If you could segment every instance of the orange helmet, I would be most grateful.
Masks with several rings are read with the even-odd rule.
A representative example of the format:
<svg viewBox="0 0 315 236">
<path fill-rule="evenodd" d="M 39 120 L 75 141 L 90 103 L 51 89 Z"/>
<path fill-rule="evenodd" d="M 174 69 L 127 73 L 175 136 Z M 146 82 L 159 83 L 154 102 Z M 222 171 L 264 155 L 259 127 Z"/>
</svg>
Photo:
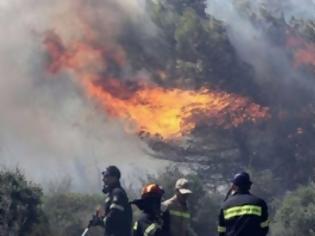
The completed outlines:
<svg viewBox="0 0 315 236">
<path fill-rule="evenodd" d="M 162 187 L 158 185 L 153 183 L 154 184 L 149 184 L 145 185 L 143 189 L 142 188 L 141 198 L 143 199 L 151 197 L 157 197 L 161 198 L 164 193 L 164 191 Z"/>
</svg>

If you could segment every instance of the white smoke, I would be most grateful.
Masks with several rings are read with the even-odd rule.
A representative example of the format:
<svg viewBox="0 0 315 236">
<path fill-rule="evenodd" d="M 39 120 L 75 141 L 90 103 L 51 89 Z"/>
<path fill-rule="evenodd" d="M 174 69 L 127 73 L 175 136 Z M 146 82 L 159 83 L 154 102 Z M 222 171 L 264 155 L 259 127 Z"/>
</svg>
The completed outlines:
<svg viewBox="0 0 315 236">
<path fill-rule="evenodd" d="M 0 69 L 1 73 L 0 86 L 0 164 L 6 166 L 13 167 L 17 166 L 24 170 L 27 176 L 33 180 L 42 184 L 68 177 L 72 179 L 74 189 L 80 191 L 99 191 L 99 171 L 109 164 L 116 164 L 122 169 L 125 182 L 130 183 L 132 177 L 156 170 L 163 165 L 145 154 L 146 146 L 138 140 L 135 136 L 124 131 L 123 125 L 106 117 L 95 104 L 86 98 L 79 87 L 69 79 L 69 75 L 63 73 L 56 78 L 48 74 L 45 67 L 45 55 L 43 51 L 42 33 L 62 23 L 65 36 L 67 33 L 66 29 L 71 29 L 73 23 L 70 13 L 79 1 L 64 1 L 12 0 L 8 1 L 0 0 L 0 25 L 1 29 L 0 50 Z M 135 20 L 146 16 L 143 14 L 144 9 L 141 2 L 124 0 L 119 2 L 128 16 Z M 113 26 L 118 26 L 120 18 L 112 11 Z M 107 10 L 105 5 L 94 14 L 102 14 L 101 10 Z M 93 0 L 87 3 L 93 11 Z"/>
<path fill-rule="evenodd" d="M 254 1 L 252 0 L 251 3 L 254 8 L 257 9 L 262 5 L 275 13 L 283 13 L 288 19 L 292 17 L 294 17 L 306 19 L 313 19 L 314 17 L 315 5 L 315 1 L 313 0 L 256 0 Z"/>
<path fill-rule="evenodd" d="M 302 86 L 309 87 L 309 78 L 299 73 L 292 65 L 292 61 L 287 52 L 283 49 L 285 45 L 278 45 L 273 42 L 270 39 L 263 30 L 254 25 L 248 18 L 241 15 L 239 10 L 236 9 L 235 2 L 247 2 L 253 11 L 254 12 L 259 14 L 260 10 L 264 8 L 280 17 L 283 13 L 287 21 L 293 16 L 299 19 L 307 19 L 310 15 L 303 11 L 308 7 L 315 10 L 314 2 L 309 0 L 301 1 L 280 1 L 273 1 L 263 0 L 259 1 L 253 0 L 208 0 L 207 12 L 211 15 L 220 20 L 227 26 L 229 38 L 240 56 L 243 60 L 254 67 L 256 76 L 259 83 L 271 82 L 275 78 L 283 83 L 299 82 Z M 274 38 L 279 38 L 284 36 L 282 35 L 277 35 L 275 32 Z"/>
<path fill-rule="evenodd" d="M 258 10 L 263 7 L 273 12 L 279 14 L 283 13 L 287 18 L 294 17 L 306 19 L 314 19 L 315 4 L 315 0 L 208 0 L 208 10 L 213 14 L 217 16 L 222 17 L 225 13 L 228 8 L 230 11 L 234 1 L 242 4 L 248 4 L 254 10 Z"/>
</svg>

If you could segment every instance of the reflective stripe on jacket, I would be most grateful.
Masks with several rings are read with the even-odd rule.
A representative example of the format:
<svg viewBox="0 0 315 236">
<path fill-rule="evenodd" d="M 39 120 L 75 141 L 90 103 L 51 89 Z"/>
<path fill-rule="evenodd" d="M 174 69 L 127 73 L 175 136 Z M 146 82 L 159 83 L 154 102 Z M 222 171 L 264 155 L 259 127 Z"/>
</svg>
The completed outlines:
<svg viewBox="0 0 315 236">
<path fill-rule="evenodd" d="M 268 210 L 265 201 L 246 192 L 247 193 L 238 193 L 232 196 L 226 201 L 224 202 L 220 212 L 218 229 L 218 234 L 221 236 L 246 236 L 248 235 L 263 236 L 267 235 L 269 229 Z"/>
<path fill-rule="evenodd" d="M 171 198 L 167 200 L 162 203 L 163 207 L 167 209 L 169 211 L 170 215 L 170 227 L 171 235 L 174 236 L 188 236 L 189 229 L 190 225 L 191 215 L 187 208 L 187 206 L 182 206 L 184 205 L 180 204 L 176 196 L 176 195 Z"/>
<path fill-rule="evenodd" d="M 133 227 L 133 236 L 170 236 L 169 231 L 169 217 L 168 212 L 164 212 L 161 216 L 156 216 L 148 214 L 143 212 L 140 217 L 138 221 L 136 221 Z"/>
<path fill-rule="evenodd" d="M 118 184 L 113 188 L 106 195 L 104 206 L 105 212 L 105 216 L 103 220 L 105 229 L 105 236 L 131 236 L 132 212 L 131 206 L 130 206 L 127 195 L 123 188 Z"/>
</svg>

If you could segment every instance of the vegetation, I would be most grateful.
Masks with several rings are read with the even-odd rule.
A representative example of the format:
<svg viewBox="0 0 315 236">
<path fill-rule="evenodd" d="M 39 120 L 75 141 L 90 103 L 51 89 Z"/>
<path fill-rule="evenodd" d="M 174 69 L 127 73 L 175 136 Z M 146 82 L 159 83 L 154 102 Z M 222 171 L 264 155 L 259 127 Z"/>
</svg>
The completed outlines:
<svg viewBox="0 0 315 236">
<path fill-rule="evenodd" d="M 255 4 L 251 1 L 234 1 L 235 11 L 239 18 L 239 27 L 246 27 L 256 35 L 262 35 L 257 38 L 258 43 L 254 40 L 246 42 L 250 48 L 257 49 L 261 56 L 257 60 L 253 54 L 243 58 L 241 54 L 236 51 L 235 43 L 236 39 L 232 42 L 228 34 L 229 22 L 222 22 L 204 13 L 205 8 L 200 12 L 200 4 L 197 10 L 188 4 L 174 8 L 174 1 L 152 1 L 148 8 L 153 20 L 159 28 L 166 50 L 161 56 L 163 62 L 151 63 L 151 71 L 159 70 L 166 71 L 166 78 L 156 78 L 166 86 L 197 88 L 201 86 L 208 86 L 244 95 L 261 104 L 269 107 L 270 117 L 266 122 L 251 124 L 246 124 L 230 129 L 219 129 L 210 122 L 199 124 L 190 136 L 182 143 L 159 140 L 149 141 L 150 146 L 156 151 L 155 156 L 164 159 L 193 164 L 191 167 L 196 170 L 201 178 L 209 184 L 219 186 L 226 180 L 230 178 L 231 173 L 241 169 L 245 169 L 254 174 L 263 184 L 266 180 L 271 191 L 262 190 L 263 196 L 271 199 L 276 196 L 280 196 L 288 190 L 293 190 L 301 184 L 307 184 L 313 176 L 315 160 L 313 156 L 315 152 L 315 148 L 312 142 L 315 133 L 314 104 L 315 98 L 311 88 L 314 88 L 314 64 L 309 62 L 304 65 L 296 66 L 296 47 L 302 47 L 314 43 L 314 22 L 310 20 L 290 18 L 284 12 L 288 8 L 282 10 L 280 2 L 263 1 L 259 4 Z M 297 39 L 305 42 L 298 46 L 290 46 L 290 40 Z M 147 57 L 145 50 L 140 50 L 139 56 Z M 254 53 L 243 48 L 242 55 Z"/>
<path fill-rule="evenodd" d="M 102 195 L 94 194 L 86 194 L 74 193 L 67 191 L 68 192 L 52 193 L 48 193 L 44 199 L 43 210 L 49 220 L 49 223 L 51 235 L 58 235 L 62 236 L 75 235 L 80 235 L 86 227 L 91 217 L 95 212 L 97 207 L 101 207 L 101 205 L 104 200 Z M 96 232 L 103 231 L 100 229 L 96 230 L 92 230 Z"/>
<path fill-rule="evenodd" d="M 71 187 L 67 188 L 61 187 L 58 192 L 49 191 L 43 195 L 40 188 L 26 181 L 24 176 L 18 169 L 15 172 L 3 170 L 0 175 L 1 181 L 1 208 L 0 229 L 2 235 L 26 235 L 39 236 L 43 235 L 48 236 L 53 235 L 62 236 L 67 235 L 71 236 L 80 235 L 83 231 L 92 214 L 95 212 L 96 208 L 101 206 L 104 198 L 101 194 L 94 194 L 72 193 Z M 315 217 L 314 211 L 315 203 L 315 186 L 311 183 L 285 195 L 270 202 L 271 216 L 272 222 L 271 227 L 273 236 L 279 236 L 284 235 L 293 236 L 302 234 L 308 236 L 314 235 L 315 229 L 314 221 Z M 164 199 L 171 197 L 174 193 L 174 185 L 177 179 L 184 176 L 190 180 L 193 194 L 189 200 L 189 207 L 192 213 L 191 230 L 191 235 L 205 236 L 212 232 L 216 232 L 217 216 L 223 198 L 222 194 L 209 191 L 209 186 L 205 186 L 198 176 L 194 174 L 184 175 L 176 168 L 169 168 L 157 177 L 149 177 L 146 182 L 151 181 L 156 182 L 163 186 L 166 192 Z M 90 228 L 89 235 L 95 236 L 103 234 L 103 229 L 99 227 Z M 132 193 L 136 190 L 132 189 L 126 191 Z M 15 192 L 18 191 L 20 197 L 16 197 Z M 137 212 L 134 208 L 134 214 L 136 218 Z"/>
<path fill-rule="evenodd" d="M 276 236 L 285 235 L 290 236 L 301 235 L 310 236 L 315 235 L 315 222 L 314 224 L 315 216 L 314 212 L 315 208 L 315 188 L 314 184 L 310 184 L 310 185 L 298 188 L 297 190 L 285 196 L 282 202 L 278 204 L 278 209 L 274 219 L 274 222 L 272 226 L 273 230 L 273 235 Z"/>
<path fill-rule="evenodd" d="M 45 215 L 43 213 L 41 206 L 43 195 L 41 188 L 26 180 L 20 170 L 12 171 L 1 170 L 0 173 L 0 235 L 30 235 L 32 232 L 36 235 L 41 235 L 41 229 L 38 229 L 34 226 L 41 224 L 45 225 L 47 223 Z"/>
</svg>

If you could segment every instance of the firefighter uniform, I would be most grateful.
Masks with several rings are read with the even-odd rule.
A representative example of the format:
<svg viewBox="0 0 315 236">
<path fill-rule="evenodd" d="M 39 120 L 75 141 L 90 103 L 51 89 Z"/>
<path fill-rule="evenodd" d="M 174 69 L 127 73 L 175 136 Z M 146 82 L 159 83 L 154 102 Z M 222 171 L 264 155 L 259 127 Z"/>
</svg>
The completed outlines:
<svg viewBox="0 0 315 236">
<path fill-rule="evenodd" d="M 139 218 L 135 223 L 133 229 L 133 236 L 169 236 L 169 212 L 161 210 L 161 198 L 164 193 L 164 191 L 159 185 L 155 184 L 147 184 L 143 189 L 141 195 L 141 199 L 137 199 L 132 202 L 134 204 L 142 211 Z"/>
<path fill-rule="evenodd" d="M 123 188 L 118 183 L 110 189 L 106 195 L 104 207 L 105 212 L 105 216 L 103 219 L 105 230 L 105 236 L 131 236 L 132 212 L 131 207 L 129 203 L 127 195 Z"/>
<path fill-rule="evenodd" d="M 232 189 L 236 192 L 224 202 L 219 215 L 219 219 L 218 232 L 220 236 L 266 236 L 269 230 L 268 209 L 265 201 L 253 195 L 249 191 L 252 184 L 250 180 L 249 174 L 245 172 L 242 172 L 235 175 L 232 181 L 233 184 L 229 192 L 230 193 Z"/>
<path fill-rule="evenodd" d="M 168 227 L 169 223 L 169 217 L 168 212 L 165 212 L 160 215 L 155 216 L 151 214 L 146 213 L 142 213 L 138 221 L 135 222 L 133 229 L 133 236 L 169 236 L 169 231 Z"/>
<path fill-rule="evenodd" d="M 174 236 L 188 236 L 189 234 L 189 228 L 191 215 L 186 205 L 183 205 L 179 203 L 176 196 L 171 197 L 173 198 L 167 200 L 163 202 L 163 206 L 169 211 L 170 217 L 170 227 L 171 235 Z"/>
<path fill-rule="evenodd" d="M 194 235 L 193 231 L 190 226 L 191 216 L 187 206 L 187 202 L 188 198 L 192 193 L 189 186 L 189 181 L 185 178 L 180 178 L 176 181 L 175 188 L 175 195 L 171 198 L 163 202 L 163 206 L 169 211 L 170 215 L 170 230 L 172 236 L 186 236 L 190 235 L 190 236 Z"/>
</svg>

